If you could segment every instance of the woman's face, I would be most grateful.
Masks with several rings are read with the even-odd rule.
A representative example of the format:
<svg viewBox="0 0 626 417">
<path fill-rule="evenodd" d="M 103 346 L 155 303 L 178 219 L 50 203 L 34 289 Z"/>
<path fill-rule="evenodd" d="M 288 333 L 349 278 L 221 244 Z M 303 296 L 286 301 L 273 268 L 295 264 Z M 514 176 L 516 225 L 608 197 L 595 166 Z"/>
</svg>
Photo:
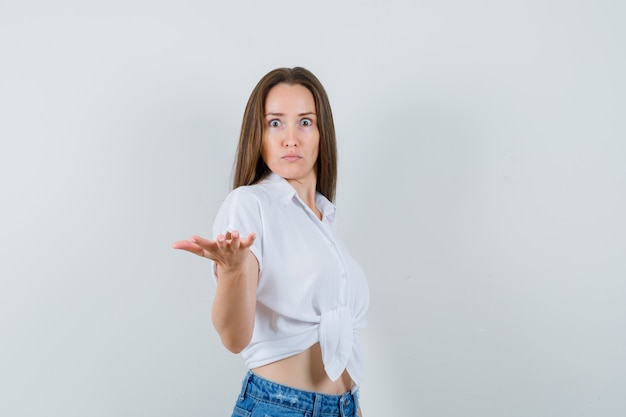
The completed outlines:
<svg viewBox="0 0 626 417">
<path fill-rule="evenodd" d="M 307 183 L 316 180 L 316 164 L 319 148 L 319 134 L 315 102 L 312 94 L 306 87 L 297 84 L 291 85 L 282 83 L 273 87 L 269 92 L 266 98 L 265 105 L 264 126 L 262 142 L 262 158 L 271 171 L 292 182 Z"/>
</svg>

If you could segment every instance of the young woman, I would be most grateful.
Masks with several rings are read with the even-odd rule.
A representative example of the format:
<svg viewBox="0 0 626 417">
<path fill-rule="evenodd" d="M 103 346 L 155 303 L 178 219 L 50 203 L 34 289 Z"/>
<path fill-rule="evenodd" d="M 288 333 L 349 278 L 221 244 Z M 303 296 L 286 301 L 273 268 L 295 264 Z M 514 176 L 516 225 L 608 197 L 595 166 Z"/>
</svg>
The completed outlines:
<svg viewBox="0 0 626 417">
<path fill-rule="evenodd" d="M 237 153 L 233 187 L 213 222 L 215 241 L 199 237 L 177 242 L 172 246 L 212 260 L 217 286 L 212 311 L 213 323 L 225 347 L 235 353 L 241 353 L 249 369 L 232 416 L 359 416 L 358 388 L 362 378 L 363 358 L 360 330 L 364 328 L 369 295 L 364 273 L 331 227 L 335 216 L 334 202 L 337 172 L 337 151 L 332 113 L 326 92 L 317 78 L 308 70 L 297 67 L 274 69 L 261 79 L 250 96 L 244 115 Z"/>
</svg>

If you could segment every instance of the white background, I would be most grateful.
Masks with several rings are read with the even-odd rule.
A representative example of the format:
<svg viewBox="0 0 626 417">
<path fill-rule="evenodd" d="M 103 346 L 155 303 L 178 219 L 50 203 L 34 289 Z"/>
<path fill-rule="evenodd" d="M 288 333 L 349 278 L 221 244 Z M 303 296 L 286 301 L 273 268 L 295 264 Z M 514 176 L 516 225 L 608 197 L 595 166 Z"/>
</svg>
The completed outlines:
<svg viewBox="0 0 626 417">
<path fill-rule="evenodd" d="M 274 67 L 299 65 L 311 69 L 327 88 L 334 110 L 340 150 L 337 228 L 367 272 L 373 296 L 365 338 L 368 360 L 362 395 L 365 416 L 617 416 L 626 413 L 626 28 L 626 3 L 617 0 L 431 1 L 232 1 L 0 1 L 0 416 L 229 416 L 245 370 L 241 358 L 225 351 L 209 321 L 214 287 L 205 261 L 169 248 L 173 241 L 195 234 L 209 235 L 214 214 L 229 188 L 234 152 L 246 99 L 259 78 Z"/>
</svg>

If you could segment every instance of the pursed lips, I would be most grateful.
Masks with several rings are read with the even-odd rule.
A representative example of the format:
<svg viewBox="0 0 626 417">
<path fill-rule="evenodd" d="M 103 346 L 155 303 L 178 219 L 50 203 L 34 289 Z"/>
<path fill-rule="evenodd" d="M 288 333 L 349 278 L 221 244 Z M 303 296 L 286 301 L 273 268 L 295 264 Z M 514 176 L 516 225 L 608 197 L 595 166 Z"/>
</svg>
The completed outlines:
<svg viewBox="0 0 626 417">
<path fill-rule="evenodd" d="M 300 156 L 296 154 L 286 154 L 288 155 L 284 155 L 281 159 L 283 159 L 289 162 L 294 162 L 302 158 Z"/>
</svg>

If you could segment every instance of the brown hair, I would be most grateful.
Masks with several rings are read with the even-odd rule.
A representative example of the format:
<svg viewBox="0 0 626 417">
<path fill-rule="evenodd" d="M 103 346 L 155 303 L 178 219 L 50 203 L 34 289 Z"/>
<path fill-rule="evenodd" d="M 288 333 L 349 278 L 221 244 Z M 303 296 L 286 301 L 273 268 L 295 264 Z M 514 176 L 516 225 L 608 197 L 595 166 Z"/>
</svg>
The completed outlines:
<svg viewBox="0 0 626 417">
<path fill-rule="evenodd" d="M 262 159 L 261 150 L 264 125 L 265 101 L 270 90 L 275 86 L 282 83 L 302 85 L 312 93 L 316 106 L 317 122 L 320 138 L 318 159 L 316 164 L 317 180 L 316 190 L 330 200 L 334 201 L 336 188 L 337 172 L 337 151 L 334 124 L 330 105 L 327 94 L 319 80 L 307 69 L 300 67 L 280 68 L 271 71 L 261 79 L 251 93 L 244 113 L 236 157 L 233 181 L 233 188 L 245 185 L 256 184 L 268 175 L 271 171 Z"/>
</svg>

